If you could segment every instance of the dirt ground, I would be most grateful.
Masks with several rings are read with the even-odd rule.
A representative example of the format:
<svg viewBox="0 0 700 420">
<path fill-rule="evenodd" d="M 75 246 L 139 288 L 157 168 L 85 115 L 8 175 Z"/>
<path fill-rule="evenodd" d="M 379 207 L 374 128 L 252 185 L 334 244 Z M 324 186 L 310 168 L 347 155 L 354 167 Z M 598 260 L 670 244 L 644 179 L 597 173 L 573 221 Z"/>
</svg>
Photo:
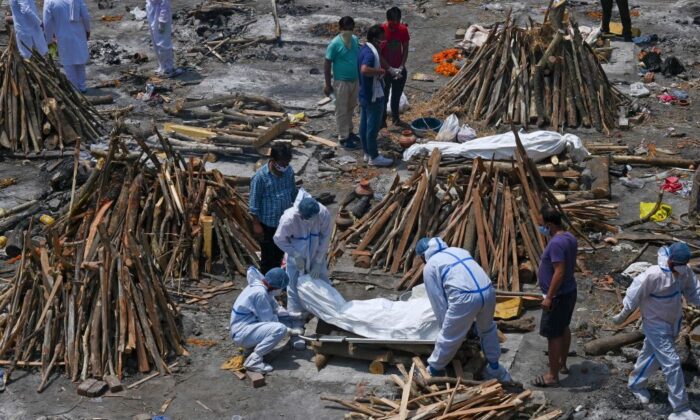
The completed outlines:
<svg viewBox="0 0 700 420">
<path fill-rule="evenodd" d="M 175 375 L 153 379 L 135 389 L 94 399 L 77 396 L 76 385 L 62 375 L 55 375 L 49 388 L 40 394 L 35 391 L 41 379 L 36 371 L 16 372 L 6 391 L 0 394 L 0 418 L 92 418 L 127 419 L 138 414 L 159 414 L 164 402 L 171 401 L 164 415 L 174 419 L 270 418 L 327 419 L 343 417 L 344 411 L 319 399 L 322 394 L 350 398 L 360 389 L 376 389 L 381 395 L 396 392 L 386 382 L 387 376 L 369 374 L 366 362 L 334 358 L 322 371 L 317 371 L 310 350 L 298 352 L 285 347 L 277 349 L 269 359 L 276 370 L 267 376 L 267 387 L 255 389 L 219 368 L 235 351 L 228 334 L 229 311 L 238 291 L 210 299 L 207 305 L 182 305 L 184 336 L 215 340 L 214 347 L 188 346 L 192 356 L 180 359 Z M 195 1 L 174 0 L 176 60 L 188 70 L 184 76 L 161 87 L 164 97 L 196 99 L 237 91 L 271 96 L 292 110 L 314 110 L 322 96 L 324 51 L 331 36 L 319 29 L 319 25 L 334 22 L 342 15 L 353 15 L 363 28 L 383 20 L 385 10 L 393 4 L 402 8 L 412 36 L 408 71 L 432 74 L 431 54 L 453 46 L 455 30 L 476 23 L 489 25 L 503 19 L 509 7 L 523 24 L 528 16 L 540 22 L 548 0 L 500 2 L 474 0 L 447 5 L 445 0 L 418 1 L 356 0 L 278 0 L 283 35 L 281 43 L 259 45 L 245 49 L 226 64 L 211 56 L 198 65 L 201 55 L 193 50 L 206 36 L 219 28 L 211 21 L 197 22 L 187 16 Z M 579 273 L 579 300 L 573 324 L 575 357 L 570 361 L 571 373 L 562 380 L 562 387 L 544 392 L 551 405 L 567 411 L 575 418 L 608 419 L 632 418 L 652 419 L 669 414 L 665 383 L 659 374 L 652 380 L 652 405 L 646 409 L 637 403 L 624 385 L 633 363 L 616 354 L 592 359 L 583 356 L 582 344 L 588 335 L 611 327 L 605 320 L 615 309 L 616 295 L 592 287 L 592 282 L 623 262 L 635 251 L 625 248 L 617 252 L 607 249 L 582 253 L 590 272 Z M 698 79 L 700 68 L 700 31 L 692 19 L 700 15 L 700 5 L 690 0 L 669 1 L 635 0 L 630 5 L 640 13 L 632 21 L 645 34 L 657 33 L 664 56 L 677 55 L 688 70 L 680 77 L 657 76 L 657 85 L 687 90 L 692 102 L 687 108 L 661 104 L 654 96 L 639 100 L 640 106 L 649 108 L 651 117 L 641 125 L 607 135 L 586 129 L 571 130 L 587 143 L 602 142 L 636 145 L 643 141 L 690 158 L 699 158 Z M 91 86 L 129 74 L 118 88 L 90 88 L 88 95 L 116 95 L 116 106 L 135 106 L 126 122 L 147 128 L 171 120 L 157 104 L 136 99 L 156 65 L 145 20 L 136 20 L 126 11 L 144 3 L 126 0 L 101 10 L 95 1 L 87 2 L 94 21 L 87 83 Z M 325 176 L 316 171 L 321 149 L 309 146 L 295 151 L 294 167 L 304 170 L 298 175 L 311 193 L 333 192 L 339 199 L 362 177 L 370 177 L 377 192 L 384 192 L 396 172 L 407 174 L 403 164 L 396 169 L 371 170 L 361 167 L 349 174 Z M 0 177 L 18 177 L 18 185 L 0 191 L 0 207 L 11 207 L 29 199 L 50 200 L 44 161 L 0 161 Z M 505 355 L 514 378 L 526 384 L 546 370 L 545 341 L 536 332 L 514 336 Z M 337 286 L 345 298 L 398 297 L 392 289 L 398 278 L 376 273 L 359 272 L 342 260 L 336 268 Z M 245 36 L 269 35 L 274 30 L 269 1 L 242 2 L 249 10 L 228 18 L 232 29 L 256 19 L 240 31 Z M 640 190 L 630 190 L 614 179 L 612 201 L 620 204 L 619 224 L 639 217 L 638 202 L 656 200 L 658 181 Z M 439 77 L 435 82 L 408 81 L 406 92 L 411 103 L 418 105 L 447 80 Z M 309 120 L 306 127 L 330 139 L 336 136 L 332 114 Z M 598 1 L 570 0 L 580 24 L 597 25 L 585 12 L 598 11 Z M 697 372 L 685 371 L 693 409 L 700 412 L 700 377 Z M 231 174 L 252 176 L 255 162 L 217 162 L 219 168 Z M 640 79 L 632 70 L 634 62 L 622 63 L 620 75 L 608 75 L 624 89 Z M 674 207 L 674 215 L 686 213 L 687 199 L 669 194 L 666 201 Z M 369 290 L 352 280 L 369 280 L 387 287 Z M 640 260 L 655 262 L 656 248 L 651 245 Z M 131 58 L 136 53 L 147 54 L 149 61 L 136 65 Z M 661 172 L 655 168 L 634 168 L 634 175 Z M 124 15 L 122 21 L 106 22 L 100 16 Z M 124 384 L 133 383 L 143 375 L 124 377 Z M 338 155 L 350 155 L 361 161 L 361 154 L 339 151 Z M 525 316 L 539 317 L 539 311 L 529 311 Z M 234 279 L 242 288 L 246 279 Z M 328 206 L 335 213 L 338 203 Z M 637 250 L 642 244 L 629 244 Z"/>
</svg>

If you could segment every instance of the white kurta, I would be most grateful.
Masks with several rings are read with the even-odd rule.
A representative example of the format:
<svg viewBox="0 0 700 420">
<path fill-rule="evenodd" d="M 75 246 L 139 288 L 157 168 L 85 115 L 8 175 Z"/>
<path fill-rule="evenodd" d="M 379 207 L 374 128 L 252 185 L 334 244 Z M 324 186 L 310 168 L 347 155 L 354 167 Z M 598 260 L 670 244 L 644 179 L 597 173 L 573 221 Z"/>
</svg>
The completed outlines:
<svg viewBox="0 0 700 420">
<path fill-rule="evenodd" d="M 159 64 L 158 73 L 171 73 L 174 69 L 174 57 L 172 41 L 172 13 L 170 0 L 147 0 L 146 5 L 147 18 L 152 37 L 154 47 Z"/>
<path fill-rule="evenodd" d="M 87 34 L 90 30 L 90 17 L 86 6 L 83 0 L 45 0 L 43 14 L 45 35 L 48 42 L 52 42 L 54 36 L 57 41 L 60 61 L 63 66 L 78 65 L 85 65 L 89 59 L 87 39 Z"/>
<path fill-rule="evenodd" d="M 20 54 L 25 58 L 31 57 L 32 53 L 32 49 L 36 49 L 39 54 L 44 55 L 48 52 L 48 49 L 44 34 L 41 28 L 42 22 L 37 10 L 34 0 L 11 0 L 10 5 L 12 13 L 17 44 Z"/>
</svg>

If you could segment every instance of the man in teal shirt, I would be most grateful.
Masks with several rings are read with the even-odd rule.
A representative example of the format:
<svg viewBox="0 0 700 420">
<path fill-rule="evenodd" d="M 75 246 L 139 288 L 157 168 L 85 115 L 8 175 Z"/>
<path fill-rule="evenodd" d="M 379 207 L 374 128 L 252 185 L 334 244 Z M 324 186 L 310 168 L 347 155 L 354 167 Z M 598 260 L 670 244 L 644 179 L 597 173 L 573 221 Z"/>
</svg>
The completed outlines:
<svg viewBox="0 0 700 420">
<path fill-rule="evenodd" d="M 358 92 L 359 86 L 358 71 L 359 42 L 357 37 L 353 34 L 354 26 L 354 21 L 352 17 L 347 16 L 340 18 L 339 25 L 340 32 L 328 45 L 325 57 L 324 71 L 325 79 L 324 93 L 327 97 L 335 93 L 335 110 L 339 141 L 341 145 L 350 150 L 358 148 L 357 142 L 358 136 L 352 131 L 353 127 L 352 119 L 358 100 Z M 331 81 L 331 68 L 333 77 Z"/>
</svg>

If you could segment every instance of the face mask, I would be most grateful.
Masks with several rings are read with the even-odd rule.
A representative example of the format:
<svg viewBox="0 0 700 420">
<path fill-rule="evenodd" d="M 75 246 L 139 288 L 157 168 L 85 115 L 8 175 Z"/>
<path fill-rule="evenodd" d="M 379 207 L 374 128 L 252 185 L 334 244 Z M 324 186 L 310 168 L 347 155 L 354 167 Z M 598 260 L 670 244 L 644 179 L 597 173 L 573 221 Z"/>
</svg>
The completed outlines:
<svg viewBox="0 0 700 420">
<path fill-rule="evenodd" d="M 550 236 L 551 233 L 549 228 L 547 226 L 541 225 L 538 227 L 538 231 L 545 236 Z"/>
<path fill-rule="evenodd" d="M 341 40 L 342 38 L 343 42 L 348 49 L 351 48 L 351 47 L 353 32 L 352 30 L 345 30 L 340 32 Z"/>
<path fill-rule="evenodd" d="M 286 166 L 279 165 L 278 163 L 274 162 L 273 161 L 273 166 L 278 172 L 283 173 L 290 167 L 288 165 Z"/>
<path fill-rule="evenodd" d="M 268 292 L 270 296 L 275 297 L 279 297 L 281 295 L 282 291 L 281 289 L 276 289 Z"/>
</svg>

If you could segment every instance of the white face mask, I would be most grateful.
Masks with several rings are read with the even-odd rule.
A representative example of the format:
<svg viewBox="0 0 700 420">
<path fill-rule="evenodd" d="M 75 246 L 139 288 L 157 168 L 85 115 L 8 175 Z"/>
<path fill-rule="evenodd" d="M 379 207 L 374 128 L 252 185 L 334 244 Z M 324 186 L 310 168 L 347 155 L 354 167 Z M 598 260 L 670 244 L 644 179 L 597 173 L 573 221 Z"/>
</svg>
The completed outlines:
<svg viewBox="0 0 700 420">
<path fill-rule="evenodd" d="M 282 291 L 281 289 L 277 289 L 268 292 L 270 296 L 275 297 L 277 297 L 281 295 Z"/>
<path fill-rule="evenodd" d="M 346 47 L 346 48 L 350 49 L 352 41 L 353 31 L 349 30 L 345 30 L 340 32 L 340 35 Z"/>
</svg>

